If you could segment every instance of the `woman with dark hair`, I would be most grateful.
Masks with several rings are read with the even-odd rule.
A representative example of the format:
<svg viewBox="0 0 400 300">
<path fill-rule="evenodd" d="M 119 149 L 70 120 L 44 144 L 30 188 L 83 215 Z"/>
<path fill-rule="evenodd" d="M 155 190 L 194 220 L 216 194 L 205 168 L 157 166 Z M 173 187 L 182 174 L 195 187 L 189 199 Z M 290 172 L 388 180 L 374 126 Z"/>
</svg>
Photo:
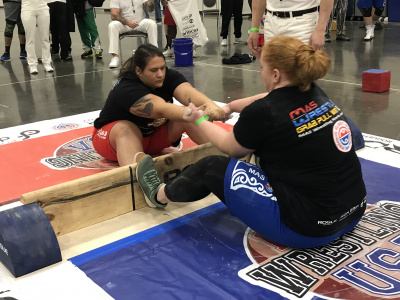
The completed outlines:
<svg viewBox="0 0 400 300">
<path fill-rule="evenodd" d="M 183 120 L 182 116 L 185 107 L 173 103 L 173 98 L 185 105 L 192 103 L 206 112 L 212 120 L 225 120 L 225 112 L 204 94 L 196 90 L 186 79 L 182 74 L 175 70 L 167 69 L 165 62 L 165 58 L 158 48 L 150 44 L 138 46 L 134 56 L 127 60 L 121 69 L 118 77 L 118 81 L 110 92 L 105 104 L 94 124 L 93 139 L 93 145 L 97 152 L 107 159 L 118 161 L 120 166 L 127 165 L 139 161 L 138 153 L 156 154 L 165 148 L 179 145 L 182 133 L 186 132 L 193 141 L 198 144 L 207 143 L 208 139 L 195 124 Z"/>
<path fill-rule="evenodd" d="M 168 202 L 188 202 L 202 199 L 212 192 L 226 205 L 230 212 L 259 234 L 277 243 L 291 247 L 308 248 L 327 244 L 355 227 L 360 220 L 366 208 L 366 193 L 359 161 L 352 144 L 352 134 L 345 115 L 313 81 L 325 76 L 331 62 L 325 52 L 315 49 L 296 38 L 285 36 L 273 37 L 263 48 L 260 61 L 262 78 L 268 93 L 265 97 L 246 98 L 234 101 L 222 107 L 227 113 L 240 112 L 240 116 L 232 131 L 228 132 L 212 123 L 204 121 L 204 113 L 190 103 L 190 113 L 185 114 L 184 119 L 197 125 L 211 142 L 230 157 L 220 156 L 209 156 L 192 165 L 171 181 L 163 184 L 158 177 L 151 157 L 145 156 L 136 167 L 137 178 L 150 207 L 165 207 Z M 260 167 L 236 159 L 252 153 L 260 158 Z"/>
</svg>

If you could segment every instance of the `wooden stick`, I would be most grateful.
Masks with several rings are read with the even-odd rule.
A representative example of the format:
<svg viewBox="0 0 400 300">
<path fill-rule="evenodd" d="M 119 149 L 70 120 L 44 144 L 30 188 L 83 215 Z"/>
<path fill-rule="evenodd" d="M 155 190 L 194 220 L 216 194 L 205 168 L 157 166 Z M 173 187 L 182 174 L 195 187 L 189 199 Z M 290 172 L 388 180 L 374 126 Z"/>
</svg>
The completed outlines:
<svg viewBox="0 0 400 300">
<path fill-rule="evenodd" d="M 62 235 L 107 220 L 128 212 L 142 208 L 146 206 L 144 197 L 136 178 L 136 164 L 133 164 L 78 179 L 21 195 L 20 201 L 24 204 L 36 202 L 43 209 L 50 221 L 57 236 Z M 209 155 L 225 155 L 209 143 L 180 151 L 157 157 L 154 160 L 157 171 L 162 181 L 166 182 L 179 174 L 186 167 Z M 132 188 L 134 192 L 132 197 Z"/>
</svg>

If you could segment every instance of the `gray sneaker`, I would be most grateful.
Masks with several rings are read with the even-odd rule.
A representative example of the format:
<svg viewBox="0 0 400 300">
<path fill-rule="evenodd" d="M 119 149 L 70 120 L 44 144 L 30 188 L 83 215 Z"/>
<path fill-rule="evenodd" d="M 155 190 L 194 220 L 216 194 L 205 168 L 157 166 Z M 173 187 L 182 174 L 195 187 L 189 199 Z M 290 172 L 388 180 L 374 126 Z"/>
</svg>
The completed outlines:
<svg viewBox="0 0 400 300">
<path fill-rule="evenodd" d="M 146 202 L 149 207 L 158 208 L 164 208 L 167 204 L 160 203 L 156 200 L 156 196 L 158 191 L 163 184 L 160 180 L 154 165 L 152 157 L 147 155 L 141 159 L 137 166 L 136 171 L 136 175 L 137 179 L 145 197 Z"/>
</svg>

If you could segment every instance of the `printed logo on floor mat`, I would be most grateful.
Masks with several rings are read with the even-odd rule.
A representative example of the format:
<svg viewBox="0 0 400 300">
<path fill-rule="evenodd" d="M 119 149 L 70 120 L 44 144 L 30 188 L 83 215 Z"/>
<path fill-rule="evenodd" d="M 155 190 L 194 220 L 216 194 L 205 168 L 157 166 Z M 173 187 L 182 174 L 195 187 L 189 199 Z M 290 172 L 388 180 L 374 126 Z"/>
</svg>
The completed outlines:
<svg viewBox="0 0 400 300">
<path fill-rule="evenodd" d="M 73 168 L 94 169 L 106 170 L 118 167 L 118 162 L 107 160 L 97 153 L 92 144 L 92 135 L 88 135 L 73 140 L 66 143 L 57 148 L 54 153 L 54 156 L 41 159 L 40 162 L 51 169 L 58 170 L 64 170 Z M 188 148 L 195 145 L 186 134 L 182 134 L 182 143 L 177 147 L 170 147 L 165 149 L 155 156 L 162 155 Z"/>
<path fill-rule="evenodd" d="M 267 240 L 250 229 L 246 232 L 244 240 L 246 251 L 253 264 L 239 271 L 239 276 L 248 282 L 276 292 L 290 299 L 298 299 L 308 295 L 310 299 L 314 296 L 347 299 L 400 299 L 400 204 L 395 202 L 382 201 L 373 206 L 369 205 L 362 219 L 355 229 L 324 246 L 310 249 L 296 249 L 283 246 Z"/>
<path fill-rule="evenodd" d="M 52 169 L 59 170 L 63 170 L 73 168 L 96 169 L 112 169 L 118 166 L 119 163 L 105 159 L 97 153 L 93 147 L 92 142 L 92 136 L 88 135 L 75 139 L 64 144 L 57 148 L 55 152 L 53 157 L 49 157 L 41 159 L 41 163 Z"/>
</svg>

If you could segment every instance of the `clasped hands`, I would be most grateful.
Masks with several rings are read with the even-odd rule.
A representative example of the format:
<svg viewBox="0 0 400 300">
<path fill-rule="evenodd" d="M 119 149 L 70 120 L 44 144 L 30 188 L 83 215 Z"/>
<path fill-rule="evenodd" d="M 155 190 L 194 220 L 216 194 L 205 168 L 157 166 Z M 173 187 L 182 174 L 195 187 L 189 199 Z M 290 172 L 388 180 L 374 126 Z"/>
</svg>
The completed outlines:
<svg viewBox="0 0 400 300">
<path fill-rule="evenodd" d="M 214 108 L 209 107 L 205 104 L 196 107 L 191 101 L 188 106 L 184 109 L 183 120 L 191 122 L 195 122 L 199 119 L 204 116 L 209 116 L 209 121 L 220 121 L 224 122 L 231 118 L 231 111 L 228 105 L 224 105 L 223 107 L 212 107 Z"/>
</svg>

